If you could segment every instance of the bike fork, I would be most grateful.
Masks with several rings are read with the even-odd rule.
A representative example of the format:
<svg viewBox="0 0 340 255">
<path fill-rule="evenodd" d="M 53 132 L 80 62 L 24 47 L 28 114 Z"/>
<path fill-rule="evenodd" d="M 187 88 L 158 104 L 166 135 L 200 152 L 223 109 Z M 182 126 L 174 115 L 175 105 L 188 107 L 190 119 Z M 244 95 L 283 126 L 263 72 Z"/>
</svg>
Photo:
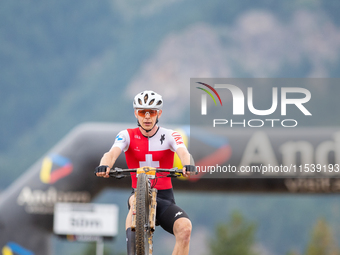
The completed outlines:
<svg viewBox="0 0 340 255">
<path fill-rule="evenodd" d="M 151 191 L 151 201 L 149 211 L 149 228 L 150 234 L 148 239 L 149 249 L 149 255 L 152 255 L 153 249 L 153 232 L 155 231 L 156 223 L 156 210 L 157 204 L 156 200 L 157 194 L 157 189 L 153 188 Z"/>
</svg>

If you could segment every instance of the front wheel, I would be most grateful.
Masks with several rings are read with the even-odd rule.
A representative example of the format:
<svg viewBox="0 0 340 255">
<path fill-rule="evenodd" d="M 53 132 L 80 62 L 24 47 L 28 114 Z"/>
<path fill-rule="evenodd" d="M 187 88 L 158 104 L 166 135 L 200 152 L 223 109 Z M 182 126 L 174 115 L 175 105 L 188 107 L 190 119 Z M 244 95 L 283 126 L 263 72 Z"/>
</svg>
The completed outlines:
<svg viewBox="0 0 340 255">
<path fill-rule="evenodd" d="M 136 194 L 136 249 L 137 255 L 149 255 L 149 243 L 152 243 L 152 238 L 149 223 L 149 207 L 150 201 L 149 192 L 148 177 L 144 172 L 138 175 Z"/>
</svg>

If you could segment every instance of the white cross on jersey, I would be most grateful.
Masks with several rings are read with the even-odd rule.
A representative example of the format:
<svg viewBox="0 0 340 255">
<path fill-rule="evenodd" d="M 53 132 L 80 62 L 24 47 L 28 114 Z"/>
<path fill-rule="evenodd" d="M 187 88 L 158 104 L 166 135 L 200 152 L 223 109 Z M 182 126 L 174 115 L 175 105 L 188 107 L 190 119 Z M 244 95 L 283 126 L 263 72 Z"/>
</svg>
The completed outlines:
<svg viewBox="0 0 340 255">
<path fill-rule="evenodd" d="M 151 154 L 146 154 L 145 157 L 146 157 L 146 161 L 140 161 L 139 164 L 140 167 L 146 167 L 144 166 L 155 167 L 159 167 L 159 161 L 153 161 L 152 158 L 153 155 Z"/>
</svg>

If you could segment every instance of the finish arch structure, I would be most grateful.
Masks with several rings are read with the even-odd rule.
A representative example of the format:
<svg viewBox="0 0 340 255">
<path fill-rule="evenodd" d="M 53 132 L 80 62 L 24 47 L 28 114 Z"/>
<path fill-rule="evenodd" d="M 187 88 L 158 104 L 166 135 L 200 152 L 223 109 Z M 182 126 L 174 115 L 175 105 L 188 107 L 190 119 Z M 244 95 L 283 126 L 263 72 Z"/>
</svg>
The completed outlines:
<svg viewBox="0 0 340 255">
<path fill-rule="evenodd" d="M 58 202 L 75 202 L 84 203 L 91 202 L 105 187 L 110 187 L 130 189 L 130 182 L 129 177 L 121 180 L 98 178 L 94 177 L 94 169 L 99 163 L 101 157 L 112 145 L 118 132 L 124 129 L 136 127 L 132 124 L 86 123 L 75 128 L 62 140 L 31 167 L 2 194 L 0 202 L 0 254 L 26 254 L 45 255 L 50 254 L 50 237 L 53 227 L 53 216 L 54 204 Z M 241 130 L 220 134 L 212 132 L 203 136 L 192 130 L 190 136 L 188 127 L 171 127 L 179 131 L 189 145 L 189 149 L 197 165 L 203 166 L 208 164 L 208 160 L 203 151 L 210 150 L 212 155 L 220 159 L 222 164 L 227 162 L 233 165 L 238 165 L 242 162 L 249 162 L 244 153 L 260 143 L 276 164 L 280 165 L 293 159 L 302 162 L 301 154 L 311 161 L 324 160 L 325 164 L 330 162 L 340 163 L 340 130 L 334 128 L 288 129 L 274 129 L 263 131 L 257 131 Z M 320 178 L 263 178 L 225 178 L 221 175 L 216 178 L 208 178 L 207 174 L 201 173 L 197 178 L 189 180 L 176 179 L 173 183 L 176 190 L 240 192 L 295 192 L 334 193 L 339 192 L 340 183 L 337 178 L 331 178 L 327 175 Z M 116 166 L 126 167 L 124 152 L 116 161 Z"/>
</svg>

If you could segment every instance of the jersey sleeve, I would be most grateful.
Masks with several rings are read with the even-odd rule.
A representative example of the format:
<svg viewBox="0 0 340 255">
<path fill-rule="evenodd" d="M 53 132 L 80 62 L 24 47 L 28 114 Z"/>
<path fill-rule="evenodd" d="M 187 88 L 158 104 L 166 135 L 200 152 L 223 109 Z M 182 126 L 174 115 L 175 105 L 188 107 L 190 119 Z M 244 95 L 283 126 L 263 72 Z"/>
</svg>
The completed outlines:
<svg viewBox="0 0 340 255">
<path fill-rule="evenodd" d="M 114 147 L 118 147 L 123 151 L 125 152 L 128 148 L 130 143 L 130 137 L 127 130 L 122 130 L 124 131 L 119 132 L 115 139 L 115 141 L 113 145 L 112 144 L 112 148 Z"/>
<path fill-rule="evenodd" d="M 171 131 L 171 135 L 170 144 L 171 148 L 175 153 L 178 148 L 182 147 L 186 148 L 186 146 L 185 145 L 182 137 L 181 134 L 176 131 L 170 130 Z"/>
</svg>

